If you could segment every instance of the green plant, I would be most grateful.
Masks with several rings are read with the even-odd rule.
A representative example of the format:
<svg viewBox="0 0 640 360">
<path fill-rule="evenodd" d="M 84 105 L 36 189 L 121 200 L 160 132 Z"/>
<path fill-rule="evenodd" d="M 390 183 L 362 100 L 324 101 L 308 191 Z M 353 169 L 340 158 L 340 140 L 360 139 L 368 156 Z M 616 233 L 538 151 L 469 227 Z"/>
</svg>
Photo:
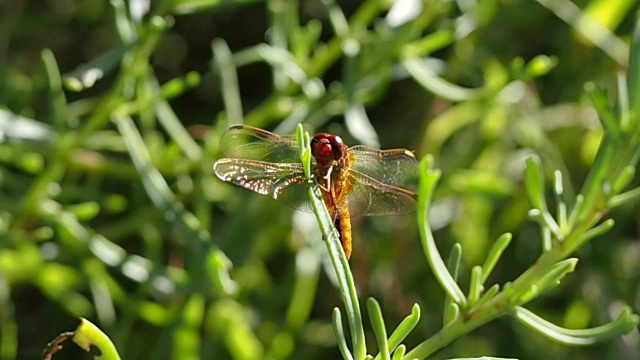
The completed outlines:
<svg viewBox="0 0 640 360">
<path fill-rule="evenodd" d="M 96 357 L 97 359 L 112 360 L 120 360 L 118 353 L 110 339 L 98 328 L 86 319 L 80 319 L 80 323 L 74 331 L 62 333 L 47 345 L 43 353 L 44 360 L 50 360 L 56 352 L 62 349 L 62 343 L 70 338 L 81 348 L 88 352 L 95 348 L 98 355 Z"/>
<path fill-rule="evenodd" d="M 638 350 L 632 340 L 611 350 L 612 340 L 584 350 L 564 344 L 585 345 L 629 330 L 638 320 L 629 309 L 614 312 L 619 318 L 601 328 L 591 326 L 610 322 L 611 303 L 637 303 L 637 221 L 633 205 L 637 198 L 638 92 L 637 44 L 631 44 L 632 60 L 626 58 L 634 2 L 587 0 L 581 10 L 568 0 L 528 2 L 415 1 L 413 11 L 400 12 L 409 2 L 265 1 L 168 0 L 115 2 L 71 1 L 63 8 L 15 0 L 0 12 L 0 246 L 0 359 L 37 358 L 45 344 L 63 329 L 73 328 L 79 316 L 91 319 L 110 336 L 123 358 L 323 358 L 375 356 L 379 358 L 425 357 L 441 349 L 437 356 L 458 357 L 486 355 L 554 359 L 580 356 L 593 359 Z M 229 124 L 241 122 L 290 134 L 297 124 L 340 134 L 350 144 L 415 147 L 422 160 L 418 228 L 406 219 L 358 220 L 354 226 L 355 252 L 350 264 L 344 263 L 320 201 L 316 210 L 330 251 L 326 251 L 314 220 L 217 181 L 210 168 L 219 155 L 219 137 Z M 628 67 L 629 73 L 608 89 L 616 69 Z M 441 250 L 452 244 L 446 263 L 435 249 L 434 238 Z M 509 327 L 511 318 L 537 330 Z M 531 333 L 562 340 L 561 347 Z M 419 233 L 426 253 L 417 252 Z M 590 27 L 589 14 L 602 24 Z"/>
<path fill-rule="evenodd" d="M 390 359 L 390 353 L 398 349 L 393 358 L 426 358 L 457 338 L 499 316 L 510 315 L 528 327 L 550 339 L 566 345 L 588 345 L 627 333 L 640 324 L 640 317 L 626 307 L 614 322 L 594 328 L 579 330 L 566 329 L 554 325 L 522 306 L 558 286 L 563 278 L 574 270 L 579 259 L 568 257 L 591 240 L 613 228 L 613 220 L 599 221 L 614 207 L 637 199 L 640 194 L 638 188 L 624 191 L 634 173 L 640 153 L 640 118 L 636 115 L 640 109 L 640 103 L 629 103 L 636 93 L 633 89 L 627 93 L 626 79 L 620 77 L 620 114 L 602 106 L 597 109 L 607 132 L 596 157 L 596 161 L 580 194 L 571 200 L 573 207 L 569 207 L 564 197 L 562 173 L 556 170 L 553 192 L 556 203 L 556 218 L 550 213 L 546 200 L 545 180 L 539 160 L 534 157 L 527 160 L 525 183 L 533 208 L 528 215 L 540 225 L 543 252 L 535 263 L 514 281 L 501 286 L 497 284 L 487 286 L 486 281 L 511 240 L 511 234 L 507 233 L 497 239 L 482 266 L 473 267 L 470 278 L 469 290 L 466 296 L 457 282 L 462 247 L 458 243 L 452 250 L 448 267 L 440 256 L 428 222 L 430 201 L 440 173 L 431 169 L 432 158 L 428 156 L 423 160 L 420 169 L 421 176 L 418 212 L 423 248 L 430 266 L 447 295 L 442 330 L 407 352 L 404 346 L 398 347 L 415 325 L 420 311 L 416 303 L 416 311 L 406 319 L 413 326 L 400 325 L 393 341 L 388 339 L 378 303 L 371 297 L 367 302 L 380 352 L 377 358 Z M 354 357 L 348 349 L 338 308 L 334 309 L 334 326 L 343 357 L 361 359 L 366 353 L 362 320 L 352 276 L 330 216 L 317 189 L 310 189 L 310 196 L 337 274 L 349 321 Z M 299 125 L 298 132 L 303 162 L 310 168 L 310 156 L 307 133 L 305 141 Z M 605 94 L 592 92 L 593 101 L 599 106 L 605 103 Z M 640 89 L 640 81 L 632 71 L 630 76 L 631 88 Z"/>
</svg>

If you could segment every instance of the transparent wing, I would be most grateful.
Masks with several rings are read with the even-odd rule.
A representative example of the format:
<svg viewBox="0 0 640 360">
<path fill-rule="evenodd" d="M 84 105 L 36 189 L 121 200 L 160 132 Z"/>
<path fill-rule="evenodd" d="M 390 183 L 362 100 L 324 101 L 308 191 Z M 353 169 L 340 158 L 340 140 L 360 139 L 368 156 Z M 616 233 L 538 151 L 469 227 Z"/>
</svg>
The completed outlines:
<svg viewBox="0 0 640 360">
<path fill-rule="evenodd" d="M 350 167 L 345 185 L 351 189 L 347 199 L 350 215 L 353 217 L 361 215 L 381 215 L 404 214 L 415 211 L 417 195 L 413 192 L 406 189 L 416 174 L 417 162 L 413 153 L 405 149 L 380 150 L 364 146 L 355 146 L 349 149 L 351 158 Z"/>
<path fill-rule="evenodd" d="M 221 138 L 221 149 L 228 158 L 220 160 L 213 166 L 217 176 L 224 181 L 230 182 L 261 194 L 270 196 L 283 202 L 292 207 L 308 212 L 312 211 L 306 192 L 306 183 L 299 158 L 299 149 L 293 136 L 280 136 L 264 130 L 244 125 L 238 125 L 230 128 Z M 380 150 L 363 146 L 355 146 L 349 149 L 350 166 L 344 181 L 350 216 L 401 214 L 414 211 L 416 195 L 405 188 L 415 172 L 417 163 L 412 153 L 404 149 Z"/>
<path fill-rule="evenodd" d="M 362 215 L 394 215 L 410 213 L 415 211 L 417 196 L 414 192 L 406 189 L 383 183 L 373 178 L 352 169 L 348 175 L 347 181 L 352 184 L 352 189 L 347 198 L 350 217 L 354 217 Z"/>
<path fill-rule="evenodd" d="M 275 199 L 280 200 L 291 207 L 312 213 L 306 190 L 308 185 L 305 179 L 301 163 L 271 163 L 262 161 L 224 158 L 217 161 L 214 165 L 214 171 L 221 180 L 235 184 L 263 195 L 267 195 Z"/>
<path fill-rule="evenodd" d="M 407 187 L 414 178 L 417 167 L 417 162 L 415 156 L 411 151 L 404 149 L 399 149 L 381 150 L 360 145 L 349 148 L 351 156 L 351 169 L 366 176 L 382 183 L 398 187 Z"/>
<path fill-rule="evenodd" d="M 231 127 L 223 136 L 221 140 L 221 150 L 228 158 L 239 159 L 256 160 L 273 163 L 300 163 L 299 149 L 294 138 L 290 136 L 280 136 L 264 130 L 244 125 L 237 125 Z"/>
</svg>

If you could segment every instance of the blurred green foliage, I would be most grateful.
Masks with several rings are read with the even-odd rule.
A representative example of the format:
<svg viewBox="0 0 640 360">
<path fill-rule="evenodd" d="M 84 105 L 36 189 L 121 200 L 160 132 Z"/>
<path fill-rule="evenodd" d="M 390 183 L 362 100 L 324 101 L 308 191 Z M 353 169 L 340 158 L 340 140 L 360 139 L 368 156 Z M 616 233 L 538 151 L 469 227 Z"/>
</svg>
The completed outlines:
<svg viewBox="0 0 640 360">
<path fill-rule="evenodd" d="M 447 254 L 454 243 L 462 244 L 460 283 L 467 284 L 471 267 L 482 264 L 496 237 L 509 231 L 514 238 L 494 270 L 490 284 L 511 281 L 534 263 L 541 250 L 540 231 L 526 215 L 531 206 L 523 182 L 525 159 L 533 152 L 540 157 L 548 184 L 558 169 L 564 175 L 563 188 L 569 198 L 582 187 L 603 135 L 593 100 L 586 96 L 585 85 L 594 82 L 612 99 L 603 106 L 616 107 L 618 71 L 627 69 L 630 38 L 638 6 L 634 1 L 581 0 L 387 1 L 291 1 L 135 0 L 44 2 L 20 0 L 0 3 L 0 359 L 38 358 L 45 345 L 61 332 L 75 328 L 79 316 L 90 319 L 112 338 L 122 358 L 309 359 L 339 358 L 340 354 L 331 324 L 332 308 L 342 305 L 316 219 L 215 179 L 210 166 L 220 156 L 218 138 L 230 123 L 243 122 L 290 135 L 299 121 L 308 129 L 339 133 L 347 143 L 414 148 L 420 157 L 431 153 L 442 172 L 430 214 L 440 252 Z M 379 301 L 389 332 L 419 303 L 423 318 L 405 342 L 409 349 L 441 328 L 444 295 L 422 254 L 415 217 L 354 218 L 354 253 L 350 262 L 361 301 L 372 295 Z M 640 249 L 638 208 L 631 202 L 610 212 L 616 227 L 573 254 L 580 259 L 574 274 L 529 307 L 549 321 L 567 328 L 593 327 L 613 320 L 625 303 L 640 311 Z M 529 359 L 640 359 L 639 331 L 589 347 L 564 347 L 507 318 L 496 320 L 461 338 L 436 355 L 441 358 L 489 355 Z M 58 358 L 81 357 L 79 350 L 67 345 Z M 373 331 L 365 328 L 368 343 L 375 344 Z"/>
</svg>

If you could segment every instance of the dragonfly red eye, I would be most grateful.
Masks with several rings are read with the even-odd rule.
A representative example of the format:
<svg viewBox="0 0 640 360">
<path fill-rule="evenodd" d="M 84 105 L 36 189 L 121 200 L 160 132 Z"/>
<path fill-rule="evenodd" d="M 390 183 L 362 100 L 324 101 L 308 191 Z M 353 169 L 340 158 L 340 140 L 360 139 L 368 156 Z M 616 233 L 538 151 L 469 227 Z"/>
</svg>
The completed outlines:
<svg viewBox="0 0 640 360">
<path fill-rule="evenodd" d="M 339 136 L 324 133 L 320 133 L 315 135 L 311 142 L 311 148 L 313 156 L 317 159 L 322 160 L 339 160 L 343 155 L 343 150 L 344 144 L 342 140 Z"/>
<path fill-rule="evenodd" d="M 310 145 L 312 154 L 315 158 L 321 161 L 328 161 L 333 159 L 332 147 L 329 141 L 326 137 L 320 135 L 324 134 L 317 134 L 312 140 Z"/>
</svg>

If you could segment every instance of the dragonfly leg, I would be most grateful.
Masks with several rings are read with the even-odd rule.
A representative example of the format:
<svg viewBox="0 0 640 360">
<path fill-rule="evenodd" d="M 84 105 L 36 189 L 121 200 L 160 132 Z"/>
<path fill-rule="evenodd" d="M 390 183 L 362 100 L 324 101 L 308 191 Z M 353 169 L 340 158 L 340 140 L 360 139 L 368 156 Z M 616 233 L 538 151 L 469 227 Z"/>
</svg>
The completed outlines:
<svg viewBox="0 0 640 360">
<path fill-rule="evenodd" d="M 330 192 L 331 186 L 331 174 L 333 169 L 333 165 L 328 168 L 326 175 L 320 176 L 322 177 L 319 178 L 324 179 L 324 184 L 321 182 L 317 182 L 318 186 L 325 192 Z"/>
</svg>

